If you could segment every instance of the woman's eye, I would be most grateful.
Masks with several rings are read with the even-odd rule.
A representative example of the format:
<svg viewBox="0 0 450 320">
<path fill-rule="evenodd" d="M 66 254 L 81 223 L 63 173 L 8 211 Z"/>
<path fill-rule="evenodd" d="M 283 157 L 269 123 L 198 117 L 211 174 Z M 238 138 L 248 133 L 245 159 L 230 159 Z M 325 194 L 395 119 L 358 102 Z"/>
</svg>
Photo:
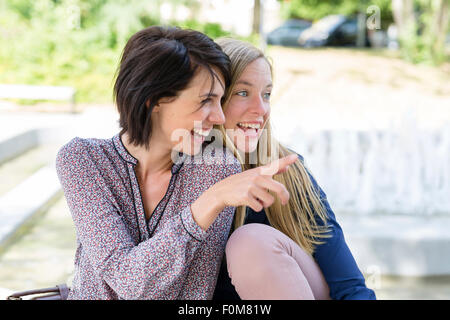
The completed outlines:
<svg viewBox="0 0 450 320">
<path fill-rule="evenodd" d="M 266 92 L 268 93 L 264 93 L 264 99 L 269 100 L 271 95 L 271 92 Z"/>
<path fill-rule="evenodd" d="M 208 103 L 212 100 L 211 98 L 207 98 L 201 101 L 201 106 L 203 106 Z"/>
<path fill-rule="evenodd" d="M 243 97 L 247 97 L 248 95 L 247 91 L 238 91 L 236 94 Z"/>
</svg>

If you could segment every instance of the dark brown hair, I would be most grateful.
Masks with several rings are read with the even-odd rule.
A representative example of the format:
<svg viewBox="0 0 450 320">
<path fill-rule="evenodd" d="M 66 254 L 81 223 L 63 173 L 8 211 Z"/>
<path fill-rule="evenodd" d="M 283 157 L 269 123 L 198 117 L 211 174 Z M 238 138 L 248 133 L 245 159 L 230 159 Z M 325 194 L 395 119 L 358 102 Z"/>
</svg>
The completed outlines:
<svg viewBox="0 0 450 320">
<path fill-rule="evenodd" d="M 114 87 L 114 98 L 120 115 L 119 124 L 122 129 L 120 134 L 127 132 L 130 143 L 147 147 L 151 133 L 151 114 L 154 107 L 161 98 L 177 96 L 179 92 L 185 89 L 195 75 L 198 67 L 204 67 L 210 72 L 214 86 L 214 73 L 212 68 L 217 68 L 224 78 L 226 88 L 230 83 L 230 59 L 212 39 L 198 31 L 173 27 L 152 26 L 138 32 L 131 37 L 124 48 Z"/>
</svg>

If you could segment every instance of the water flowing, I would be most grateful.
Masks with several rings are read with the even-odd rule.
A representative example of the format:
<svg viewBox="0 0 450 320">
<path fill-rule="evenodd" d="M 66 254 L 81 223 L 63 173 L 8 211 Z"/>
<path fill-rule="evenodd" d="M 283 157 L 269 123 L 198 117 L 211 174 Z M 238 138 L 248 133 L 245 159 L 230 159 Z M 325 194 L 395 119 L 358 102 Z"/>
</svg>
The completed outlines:
<svg viewBox="0 0 450 320">
<path fill-rule="evenodd" d="M 450 216 L 450 124 L 434 129 L 419 128 L 414 113 L 406 115 L 400 125 L 386 129 L 358 130 L 325 130 L 314 132 L 305 132 L 296 127 L 289 132 L 282 141 L 304 156 L 306 165 L 312 172 L 327 195 L 329 201 L 335 211 L 357 214 L 401 214 L 425 216 L 430 215 L 443 215 Z"/>
</svg>

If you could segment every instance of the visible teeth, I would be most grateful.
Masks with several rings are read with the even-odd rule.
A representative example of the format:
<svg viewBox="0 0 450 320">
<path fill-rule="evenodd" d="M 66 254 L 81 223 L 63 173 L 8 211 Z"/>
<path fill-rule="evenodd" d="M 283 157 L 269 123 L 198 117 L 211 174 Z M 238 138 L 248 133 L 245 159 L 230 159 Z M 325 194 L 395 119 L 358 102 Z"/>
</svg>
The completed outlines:
<svg viewBox="0 0 450 320">
<path fill-rule="evenodd" d="M 209 135 L 210 131 L 211 130 L 204 130 L 195 128 L 193 129 L 194 133 L 196 133 L 197 134 L 205 137 Z"/>
<path fill-rule="evenodd" d="M 254 124 L 250 123 L 238 123 L 239 126 L 244 127 L 258 129 L 260 128 L 260 124 L 258 123 Z"/>
</svg>

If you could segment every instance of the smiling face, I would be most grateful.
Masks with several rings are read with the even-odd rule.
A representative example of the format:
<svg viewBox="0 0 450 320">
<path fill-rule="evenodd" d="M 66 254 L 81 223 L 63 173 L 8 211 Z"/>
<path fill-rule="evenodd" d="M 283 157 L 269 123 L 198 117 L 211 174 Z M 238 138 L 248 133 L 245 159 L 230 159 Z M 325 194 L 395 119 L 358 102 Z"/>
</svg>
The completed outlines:
<svg viewBox="0 0 450 320">
<path fill-rule="evenodd" d="M 247 65 L 231 90 L 231 96 L 224 109 L 225 118 L 225 122 L 224 126 L 228 135 L 232 140 L 235 146 L 242 152 L 249 153 L 254 151 L 257 147 L 259 138 L 260 138 L 270 113 L 270 97 L 272 89 L 272 79 L 270 66 L 264 58 L 258 58 Z"/>
<path fill-rule="evenodd" d="M 224 94 L 224 80 L 222 74 L 213 68 L 214 74 L 214 85 L 210 72 L 204 68 L 201 67 L 186 89 L 180 92 L 177 97 L 171 98 L 162 98 L 154 108 L 152 112 L 152 124 L 153 128 L 151 141 L 157 141 L 159 145 L 176 151 L 185 153 L 189 155 L 195 155 L 201 150 L 201 146 L 215 124 L 216 125 L 223 124 L 225 120 L 221 105 L 221 99 Z"/>
</svg>

